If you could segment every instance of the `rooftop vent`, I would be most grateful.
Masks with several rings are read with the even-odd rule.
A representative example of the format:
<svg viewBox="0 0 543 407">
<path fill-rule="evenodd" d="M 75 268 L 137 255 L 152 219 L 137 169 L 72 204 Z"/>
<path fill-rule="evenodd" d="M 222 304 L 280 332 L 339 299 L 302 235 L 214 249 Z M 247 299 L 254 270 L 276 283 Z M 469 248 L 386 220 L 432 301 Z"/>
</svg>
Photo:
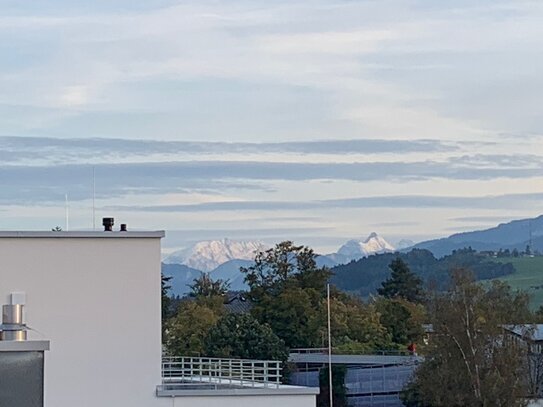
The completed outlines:
<svg viewBox="0 0 543 407">
<path fill-rule="evenodd" d="M 114 222 L 114 218 L 113 218 L 107 217 L 109 218 L 103 218 L 103 221 L 104 231 L 110 231 L 110 233 L 113 229 Z"/>
<path fill-rule="evenodd" d="M 5 341 L 26 341 L 27 337 L 27 328 L 23 321 L 23 314 L 24 304 L 10 304 L 2 306 L 2 323 L 0 326 L 0 340 Z"/>
</svg>

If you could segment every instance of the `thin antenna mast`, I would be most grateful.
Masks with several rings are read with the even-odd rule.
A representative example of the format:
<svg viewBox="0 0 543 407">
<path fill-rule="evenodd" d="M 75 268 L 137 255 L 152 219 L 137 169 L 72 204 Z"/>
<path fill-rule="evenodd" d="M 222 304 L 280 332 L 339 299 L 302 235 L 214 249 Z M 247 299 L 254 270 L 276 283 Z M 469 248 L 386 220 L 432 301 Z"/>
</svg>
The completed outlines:
<svg viewBox="0 0 543 407">
<path fill-rule="evenodd" d="M 69 216 L 68 199 L 68 195 L 66 192 L 65 197 L 65 230 L 68 231 L 69 229 Z"/>
<path fill-rule="evenodd" d="M 333 399 L 332 376 L 332 356 L 331 333 L 331 328 L 330 305 L 330 285 L 328 282 L 327 287 L 327 300 L 328 322 L 328 358 L 329 380 L 329 402 L 330 407 L 333 407 Z"/>
<path fill-rule="evenodd" d="M 96 190 L 95 173 L 95 167 L 93 165 L 93 186 L 92 205 L 92 219 L 93 231 L 96 230 L 95 213 L 95 194 Z"/>
<path fill-rule="evenodd" d="M 529 225 L 529 247 L 531 253 L 532 251 L 532 221 L 530 218 Z"/>
</svg>

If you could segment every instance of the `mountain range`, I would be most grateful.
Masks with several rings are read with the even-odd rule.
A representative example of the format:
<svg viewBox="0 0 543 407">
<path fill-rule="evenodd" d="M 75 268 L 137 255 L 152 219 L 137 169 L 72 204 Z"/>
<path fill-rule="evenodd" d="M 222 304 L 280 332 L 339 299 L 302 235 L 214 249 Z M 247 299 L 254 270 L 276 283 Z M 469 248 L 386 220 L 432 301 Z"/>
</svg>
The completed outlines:
<svg viewBox="0 0 543 407">
<path fill-rule="evenodd" d="M 349 240 L 339 248 L 337 252 L 324 255 L 318 255 L 316 259 L 318 266 L 334 267 L 338 265 L 345 264 L 376 254 L 409 251 L 415 248 L 429 250 L 437 259 L 450 254 L 455 250 L 471 247 L 477 251 L 507 249 L 525 250 L 528 245 L 533 249 L 543 253 L 543 215 L 532 219 L 515 220 L 489 229 L 454 234 L 445 238 L 430 240 L 414 244 L 410 241 L 400 241 L 395 247 L 376 233 L 372 233 L 364 240 Z M 239 271 L 239 267 L 249 267 L 257 252 L 269 249 L 264 243 L 257 241 L 242 241 L 223 239 L 199 242 L 190 247 L 174 252 L 165 258 L 163 266 L 163 274 L 174 276 L 170 284 L 175 295 L 182 295 L 190 290 L 188 285 L 203 272 L 209 273 L 213 279 L 229 280 L 231 290 L 241 290 L 247 288 Z"/>
<path fill-rule="evenodd" d="M 164 264 L 178 264 L 183 265 L 205 272 L 211 272 L 221 265 L 232 260 L 253 260 L 256 253 L 268 249 L 266 245 L 258 241 L 241 241 L 226 239 L 214 240 L 198 242 L 187 248 L 172 253 L 163 260 Z"/>
<path fill-rule="evenodd" d="M 240 241 L 228 239 L 201 241 L 187 248 L 173 252 L 163 260 L 163 273 L 173 277 L 170 283 L 172 292 L 176 295 L 183 295 L 190 290 L 188 285 L 203 272 L 209 273 L 213 279 L 229 280 L 231 290 L 242 290 L 247 288 L 244 282 L 244 276 L 239 272 L 240 267 L 248 267 L 252 265 L 256 253 L 268 249 L 264 243 L 257 241 Z M 374 254 L 392 252 L 396 250 L 390 243 L 376 233 L 372 233 L 364 240 L 350 240 L 340 247 L 337 252 L 324 255 L 317 255 L 316 262 L 319 267 L 325 266 L 332 267 L 365 257 Z"/>
</svg>

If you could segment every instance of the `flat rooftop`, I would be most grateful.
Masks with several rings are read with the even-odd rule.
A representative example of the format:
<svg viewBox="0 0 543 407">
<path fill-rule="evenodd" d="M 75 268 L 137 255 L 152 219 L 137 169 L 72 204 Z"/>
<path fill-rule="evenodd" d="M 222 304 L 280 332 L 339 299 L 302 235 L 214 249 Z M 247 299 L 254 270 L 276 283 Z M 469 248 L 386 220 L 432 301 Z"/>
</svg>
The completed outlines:
<svg viewBox="0 0 543 407">
<path fill-rule="evenodd" d="M 343 355 L 333 354 L 331 360 L 333 364 L 356 365 L 376 365 L 380 366 L 391 365 L 398 365 L 417 362 L 421 360 L 418 356 L 374 355 Z M 328 355 L 319 353 L 291 353 L 289 357 L 290 362 L 302 364 L 328 364 Z"/>
<path fill-rule="evenodd" d="M 0 239 L 5 238 L 163 238 L 165 235 L 165 231 L 161 230 L 157 231 L 77 231 L 0 231 Z"/>
</svg>

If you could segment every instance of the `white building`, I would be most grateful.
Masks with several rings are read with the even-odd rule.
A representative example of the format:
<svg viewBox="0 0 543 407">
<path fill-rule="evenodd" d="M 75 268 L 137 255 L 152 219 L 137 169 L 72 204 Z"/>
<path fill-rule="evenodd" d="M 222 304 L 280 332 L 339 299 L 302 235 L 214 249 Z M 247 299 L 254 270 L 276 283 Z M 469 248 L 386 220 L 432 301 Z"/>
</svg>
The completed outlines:
<svg viewBox="0 0 543 407">
<path fill-rule="evenodd" d="M 315 405 L 315 389 L 280 385 L 275 388 L 265 388 L 241 386 L 234 388 L 217 387 L 219 391 L 197 390 L 156 391 L 162 382 L 161 357 L 160 241 L 165 232 L 0 232 L 0 304 L 7 304 L 13 292 L 26 292 L 26 324 L 34 330 L 29 332 L 29 340 L 50 340 L 50 350 L 45 357 L 45 407 L 141 407 L 186 405 L 195 406 L 250 406 L 295 405 L 301 407 Z"/>
</svg>

